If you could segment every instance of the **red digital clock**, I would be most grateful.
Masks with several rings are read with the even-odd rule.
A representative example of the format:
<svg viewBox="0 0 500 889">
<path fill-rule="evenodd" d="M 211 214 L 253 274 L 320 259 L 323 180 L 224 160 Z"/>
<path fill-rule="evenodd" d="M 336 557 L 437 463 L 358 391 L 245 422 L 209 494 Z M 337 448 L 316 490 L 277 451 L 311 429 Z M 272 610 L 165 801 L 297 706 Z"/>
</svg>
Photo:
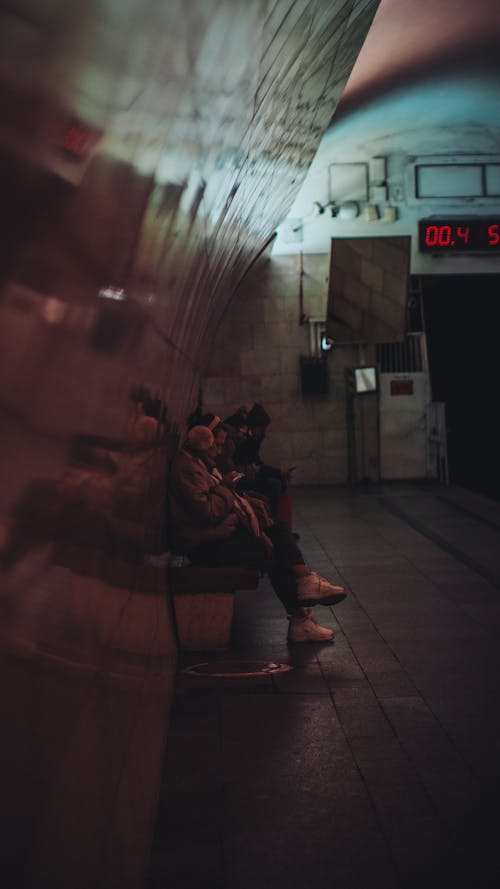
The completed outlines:
<svg viewBox="0 0 500 889">
<path fill-rule="evenodd" d="M 419 221 L 419 251 L 433 254 L 454 253 L 500 253 L 500 216 L 495 218 L 432 218 Z"/>
</svg>

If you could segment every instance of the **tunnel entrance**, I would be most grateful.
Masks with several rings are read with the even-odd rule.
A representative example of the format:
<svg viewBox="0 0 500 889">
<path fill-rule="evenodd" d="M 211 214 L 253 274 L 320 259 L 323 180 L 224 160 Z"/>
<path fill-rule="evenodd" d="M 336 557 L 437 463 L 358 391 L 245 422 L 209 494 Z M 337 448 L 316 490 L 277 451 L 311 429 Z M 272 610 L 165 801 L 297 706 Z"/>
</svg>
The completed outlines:
<svg viewBox="0 0 500 889">
<path fill-rule="evenodd" d="M 500 275 L 468 276 L 443 276 L 423 276 L 422 281 L 423 302 L 433 400 L 446 402 L 449 474 L 450 481 L 491 497 L 500 501 L 500 435 L 498 431 L 498 406 L 500 398 L 500 356 L 499 352 L 500 288 Z"/>
</svg>

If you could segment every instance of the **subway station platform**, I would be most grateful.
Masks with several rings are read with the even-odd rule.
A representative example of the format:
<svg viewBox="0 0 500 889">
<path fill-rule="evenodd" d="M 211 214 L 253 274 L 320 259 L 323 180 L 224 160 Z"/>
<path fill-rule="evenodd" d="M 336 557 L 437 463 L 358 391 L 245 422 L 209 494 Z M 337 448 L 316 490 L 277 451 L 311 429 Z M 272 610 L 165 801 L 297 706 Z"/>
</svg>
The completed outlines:
<svg viewBox="0 0 500 889">
<path fill-rule="evenodd" d="M 287 623 L 267 581 L 254 593 L 238 593 L 231 651 L 222 656 L 184 655 L 180 661 L 149 879 L 148 889 L 358 889 L 369 886 L 403 889 L 410 887 L 497 887 L 500 881 L 498 847 L 500 766 L 500 504 L 454 486 L 403 483 L 354 488 L 293 488 L 296 526 L 308 564 L 348 588 L 349 596 L 338 608 L 316 608 L 316 617 L 336 631 L 334 643 L 286 646 Z M 184 672 L 191 664 L 212 660 L 255 661 L 292 664 L 294 670 L 248 679 L 199 678 Z"/>
</svg>

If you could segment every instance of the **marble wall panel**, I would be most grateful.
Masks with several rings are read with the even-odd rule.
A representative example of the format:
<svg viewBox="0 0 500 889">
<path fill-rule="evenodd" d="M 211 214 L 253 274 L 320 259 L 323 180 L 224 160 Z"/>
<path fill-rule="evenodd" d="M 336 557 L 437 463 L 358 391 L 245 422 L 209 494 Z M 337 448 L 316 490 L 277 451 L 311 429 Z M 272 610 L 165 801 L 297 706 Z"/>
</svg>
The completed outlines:
<svg viewBox="0 0 500 889">
<path fill-rule="evenodd" d="M 377 291 L 381 291 L 383 287 L 383 271 L 381 267 L 375 263 L 364 260 L 362 260 L 361 267 L 361 281 L 368 289 L 372 289 Z"/>
</svg>

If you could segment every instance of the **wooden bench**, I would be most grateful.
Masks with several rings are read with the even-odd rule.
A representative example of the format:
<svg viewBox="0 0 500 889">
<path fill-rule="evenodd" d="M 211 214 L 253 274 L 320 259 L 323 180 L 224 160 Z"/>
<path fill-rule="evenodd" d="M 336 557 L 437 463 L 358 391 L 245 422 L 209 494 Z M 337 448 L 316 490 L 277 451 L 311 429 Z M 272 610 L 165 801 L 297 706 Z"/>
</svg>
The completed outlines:
<svg viewBox="0 0 500 889">
<path fill-rule="evenodd" d="M 184 651 L 218 651 L 227 649 L 230 642 L 235 590 L 255 590 L 259 584 L 260 572 L 256 569 L 241 567 L 208 567 L 188 565 L 184 567 L 168 567 L 167 572 L 169 589 L 172 596 L 179 646 Z"/>
</svg>

